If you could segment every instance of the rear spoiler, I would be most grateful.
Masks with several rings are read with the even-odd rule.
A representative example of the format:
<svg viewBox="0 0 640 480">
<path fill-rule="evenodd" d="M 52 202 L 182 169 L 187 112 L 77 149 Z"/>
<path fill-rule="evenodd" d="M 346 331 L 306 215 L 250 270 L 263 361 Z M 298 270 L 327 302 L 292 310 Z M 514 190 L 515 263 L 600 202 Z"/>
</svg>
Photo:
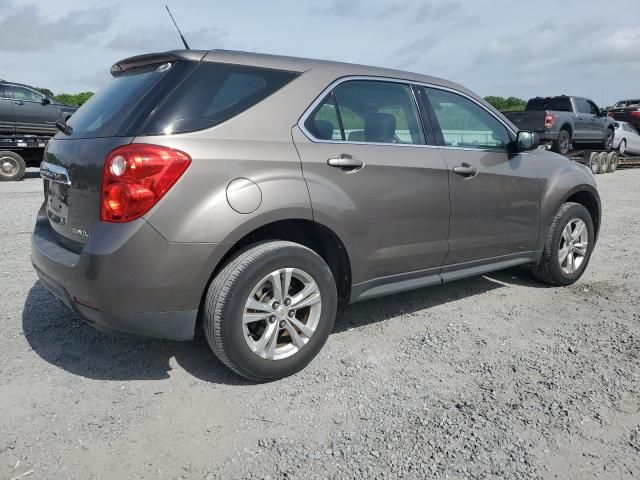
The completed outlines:
<svg viewBox="0 0 640 480">
<path fill-rule="evenodd" d="M 162 53 L 154 53 L 135 56 L 124 59 L 117 62 L 111 67 L 110 72 L 113 77 L 121 75 L 128 71 L 145 66 L 177 61 L 180 60 L 195 61 L 199 62 L 206 56 L 209 51 L 205 50 L 178 50 Z"/>
</svg>

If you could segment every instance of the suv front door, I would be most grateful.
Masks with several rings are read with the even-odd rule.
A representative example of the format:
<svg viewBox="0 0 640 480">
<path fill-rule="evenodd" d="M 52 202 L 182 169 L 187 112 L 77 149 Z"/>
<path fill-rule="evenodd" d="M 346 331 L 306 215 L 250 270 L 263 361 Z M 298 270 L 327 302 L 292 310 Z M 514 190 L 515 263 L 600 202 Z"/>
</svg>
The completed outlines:
<svg viewBox="0 0 640 480">
<path fill-rule="evenodd" d="M 422 87 L 421 96 L 436 125 L 436 139 L 449 169 L 449 181 L 451 192 L 451 221 L 449 239 L 449 253 L 444 264 L 442 276 L 450 280 L 470 268 L 476 268 L 488 263 L 503 262 L 523 263 L 523 259 L 531 258 L 537 242 L 540 212 L 540 188 L 537 174 L 527 153 L 514 154 L 509 152 L 512 136 L 504 124 L 477 102 L 461 94 L 437 88 Z"/>
<path fill-rule="evenodd" d="M 315 219 L 335 231 L 344 242 L 350 255 L 355 296 L 366 299 L 366 292 L 374 288 L 385 289 L 390 283 L 411 282 L 414 286 L 440 283 L 439 273 L 448 249 L 449 210 L 450 206 L 447 167 L 437 148 L 427 145 L 432 139 L 425 139 L 417 104 L 411 85 L 399 82 L 376 80 L 348 80 L 341 83 L 323 97 L 293 130 L 295 144 L 301 158 L 303 173 L 307 182 Z"/>
<path fill-rule="evenodd" d="M 57 119 L 58 113 L 56 106 L 50 103 L 43 104 L 44 95 L 28 88 L 16 85 L 9 86 L 13 97 L 13 101 L 16 127 L 16 131 L 22 133 L 47 134 L 56 133 L 55 123 Z"/>
<path fill-rule="evenodd" d="M 0 83 L 0 134 L 13 134 L 15 131 L 15 125 L 13 101 L 6 85 Z"/>
</svg>

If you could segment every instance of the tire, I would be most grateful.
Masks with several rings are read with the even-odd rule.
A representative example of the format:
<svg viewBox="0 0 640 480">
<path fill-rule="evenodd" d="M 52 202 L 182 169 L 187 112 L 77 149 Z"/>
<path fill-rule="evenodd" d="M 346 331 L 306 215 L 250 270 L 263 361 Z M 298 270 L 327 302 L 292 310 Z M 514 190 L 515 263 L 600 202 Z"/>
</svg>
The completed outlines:
<svg viewBox="0 0 640 480">
<path fill-rule="evenodd" d="M 608 151 L 612 150 L 615 133 L 613 129 L 609 128 L 605 131 L 605 136 L 602 142 L 602 146 L 603 150 Z"/>
<path fill-rule="evenodd" d="M 617 149 L 620 154 L 624 154 L 626 149 L 626 139 L 622 139 Z"/>
<path fill-rule="evenodd" d="M 582 276 L 589 262 L 594 243 L 594 228 L 593 221 L 589 212 L 582 204 L 567 202 L 562 205 L 555 217 L 549 230 L 541 258 L 539 262 L 532 270 L 534 276 L 540 281 L 547 284 L 557 286 L 566 286 L 574 283 Z M 579 265 L 574 264 L 575 270 L 567 271 L 563 265 L 569 261 L 568 255 L 561 264 L 560 247 L 566 245 L 566 239 L 564 235 L 565 230 L 569 224 L 575 222 L 579 225 L 579 221 L 583 222 L 586 232 L 587 243 Z M 571 253 L 576 259 L 578 253 Z"/>
<path fill-rule="evenodd" d="M 589 166 L 591 170 L 594 175 L 601 173 L 601 157 L 600 153 L 594 152 L 592 152 L 590 158 L 590 162 Z"/>
<path fill-rule="evenodd" d="M 5 151 L 0 151 L 0 181 L 16 181 L 23 178 L 26 168 L 26 162 L 21 156 L 13 152 Z"/>
<path fill-rule="evenodd" d="M 571 136 L 569 131 L 563 128 L 559 132 L 557 140 L 553 143 L 553 150 L 558 153 L 564 155 L 568 154 L 571 148 L 572 143 L 571 140 Z"/>
<path fill-rule="evenodd" d="M 618 166 L 619 158 L 618 154 L 615 152 L 608 153 L 611 157 L 609 165 L 609 172 L 612 173 L 616 171 Z"/>
<path fill-rule="evenodd" d="M 601 172 L 605 174 L 610 172 L 610 164 L 612 152 L 606 153 L 604 152 L 600 154 L 601 156 Z"/>
<path fill-rule="evenodd" d="M 299 244 L 285 241 L 270 241 L 253 245 L 237 254 L 215 277 L 207 291 L 203 312 L 203 324 L 206 338 L 215 355 L 233 371 L 249 380 L 261 382 L 274 380 L 294 374 L 304 368 L 318 353 L 326 341 L 334 325 L 337 305 L 337 293 L 336 284 L 330 269 L 321 257 L 311 250 Z M 270 282 L 271 274 L 286 269 L 291 275 L 290 292 L 293 299 L 311 284 L 300 280 L 305 274 L 314 282 L 320 301 L 309 306 L 299 307 L 292 316 L 287 312 L 286 295 L 278 295 Z M 287 275 L 278 273 L 278 288 L 282 288 Z M 293 328 L 299 342 L 307 342 L 298 347 L 289 332 Z M 276 339 L 277 347 L 270 349 L 271 341 L 263 341 L 267 338 Z M 247 306 L 251 298 L 259 308 L 253 310 Z M 260 319 L 244 324 L 244 317 Z M 278 299 L 282 301 L 276 309 L 272 303 Z M 309 336 L 304 334 L 310 332 L 310 327 L 316 328 Z M 297 305 L 303 305 L 304 301 L 298 301 Z M 258 349 L 261 340 L 264 345 Z M 270 328 L 275 336 L 268 333 Z"/>
</svg>

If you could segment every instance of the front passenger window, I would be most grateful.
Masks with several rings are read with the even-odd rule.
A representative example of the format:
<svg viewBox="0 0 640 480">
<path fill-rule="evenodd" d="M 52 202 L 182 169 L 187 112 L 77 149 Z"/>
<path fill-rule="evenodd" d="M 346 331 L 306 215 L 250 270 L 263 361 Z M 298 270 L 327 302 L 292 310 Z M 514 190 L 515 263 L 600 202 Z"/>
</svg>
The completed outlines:
<svg viewBox="0 0 640 480">
<path fill-rule="evenodd" d="M 33 102 L 42 102 L 43 96 L 29 89 L 22 87 L 13 86 L 11 88 L 13 92 L 13 96 L 14 100 Z"/>
<path fill-rule="evenodd" d="M 431 104 L 443 135 L 445 145 L 450 147 L 497 150 L 506 150 L 511 138 L 506 127 L 487 111 L 474 102 L 462 96 L 452 92 L 431 88 L 424 88 L 426 94 Z"/>
</svg>

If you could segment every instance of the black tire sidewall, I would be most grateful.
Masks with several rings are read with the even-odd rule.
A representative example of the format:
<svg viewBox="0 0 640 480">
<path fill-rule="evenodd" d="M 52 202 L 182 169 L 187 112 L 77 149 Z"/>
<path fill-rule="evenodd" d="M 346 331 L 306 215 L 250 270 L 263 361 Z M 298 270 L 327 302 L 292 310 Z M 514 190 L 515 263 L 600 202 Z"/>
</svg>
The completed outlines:
<svg viewBox="0 0 640 480">
<path fill-rule="evenodd" d="M 603 138 L 602 146 L 605 151 L 609 151 L 612 150 L 613 146 L 613 140 L 615 136 L 615 132 L 610 128 L 607 128 L 604 139 Z"/>
<path fill-rule="evenodd" d="M 552 240 L 552 255 L 550 261 L 550 268 L 553 276 L 559 285 L 568 285 L 572 284 L 580 278 L 584 272 L 589 262 L 594 245 L 594 226 L 593 221 L 589 212 L 583 205 L 575 204 L 570 207 L 561 217 L 557 219 L 557 226 L 554 231 Z M 582 264 L 576 271 L 571 274 L 565 273 L 561 268 L 558 255 L 559 247 L 564 229 L 569 222 L 575 218 L 579 218 L 583 220 L 587 226 L 588 232 L 588 244 L 587 253 Z"/>
<path fill-rule="evenodd" d="M 561 129 L 558 135 L 557 144 L 557 150 L 559 154 L 565 155 L 570 151 L 571 147 L 571 136 L 569 132 L 565 129 Z M 563 139 L 563 137 L 566 137 L 568 145 L 566 151 L 563 151 L 562 147 L 561 147 Z"/>
<path fill-rule="evenodd" d="M 325 262 L 318 255 L 304 247 L 287 246 L 249 266 L 234 284 L 221 316 L 227 352 L 233 362 L 251 377 L 267 380 L 280 378 L 293 374 L 305 367 L 319 352 L 325 343 L 334 326 L 337 306 L 337 293 L 334 278 Z M 319 288 L 322 300 L 321 316 L 317 329 L 309 341 L 300 351 L 288 358 L 273 361 L 261 358 L 251 351 L 244 338 L 242 319 L 246 302 L 252 290 L 259 281 L 271 272 L 286 267 L 299 268 L 313 277 Z"/>
<path fill-rule="evenodd" d="M 19 155 L 13 152 L 7 151 L 0 151 L 0 158 L 5 157 L 9 157 L 17 161 L 18 165 L 17 173 L 11 176 L 5 175 L 0 172 L 0 181 L 17 181 L 23 178 L 26 170 L 26 163 L 24 159 Z"/>
</svg>

